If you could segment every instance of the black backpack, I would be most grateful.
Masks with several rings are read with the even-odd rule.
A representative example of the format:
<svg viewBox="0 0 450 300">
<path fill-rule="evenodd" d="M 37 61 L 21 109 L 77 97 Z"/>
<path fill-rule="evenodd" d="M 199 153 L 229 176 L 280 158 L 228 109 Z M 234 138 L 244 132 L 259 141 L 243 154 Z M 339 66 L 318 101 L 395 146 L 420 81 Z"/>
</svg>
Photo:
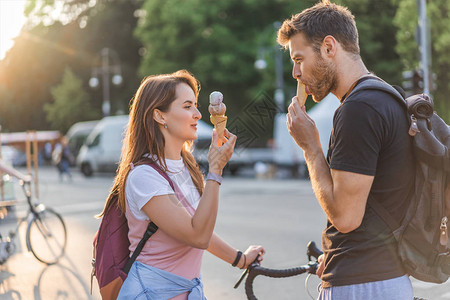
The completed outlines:
<svg viewBox="0 0 450 300">
<path fill-rule="evenodd" d="M 450 127 L 434 112 L 433 101 L 428 95 L 422 94 L 414 95 L 405 99 L 397 89 L 378 78 L 371 76 L 358 84 L 350 94 L 354 94 L 362 90 L 374 90 L 383 91 L 393 96 L 404 107 L 410 122 L 409 134 L 413 137 L 413 143 L 414 155 L 416 159 L 415 190 L 410 192 L 411 198 L 405 217 L 401 222 L 393 218 L 388 211 L 373 198 L 369 197 L 368 204 L 383 221 L 388 225 L 397 241 L 398 245 L 398 252 L 406 272 L 417 279 L 424 281 L 436 283 L 444 283 L 450 276 L 450 240 L 448 230 L 450 214 Z"/>
</svg>

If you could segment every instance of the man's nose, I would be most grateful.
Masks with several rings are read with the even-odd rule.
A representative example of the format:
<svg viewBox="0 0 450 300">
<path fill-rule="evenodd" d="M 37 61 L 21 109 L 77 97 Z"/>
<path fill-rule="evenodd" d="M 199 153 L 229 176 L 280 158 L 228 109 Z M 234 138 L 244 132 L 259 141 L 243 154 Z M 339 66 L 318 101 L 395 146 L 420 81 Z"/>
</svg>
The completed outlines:
<svg viewBox="0 0 450 300">
<path fill-rule="evenodd" d="M 300 77 L 301 76 L 300 65 L 301 64 L 294 63 L 292 71 L 292 75 L 294 79 L 296 79 Z"/>
</svg>

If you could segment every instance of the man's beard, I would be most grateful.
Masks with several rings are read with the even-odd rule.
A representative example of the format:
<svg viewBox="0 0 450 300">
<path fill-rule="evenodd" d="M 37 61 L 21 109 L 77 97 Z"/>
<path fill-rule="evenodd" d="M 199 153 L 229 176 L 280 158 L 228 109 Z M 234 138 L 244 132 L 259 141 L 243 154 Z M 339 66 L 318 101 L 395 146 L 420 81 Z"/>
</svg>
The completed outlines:
<svg viewBox="0 0 450 300">
<path fill-rule="evenodd" d="M 311 83 L 306 83 L 314 101 L 318 103 L 324 98 L 332 91 L 336 89 L 337 85 L 337 74 L 335 64 L 326 62 L 319 53 L 315 56 L 317 57 L 314 68 L 312 74 L 312 79 Z"/>
</svg>

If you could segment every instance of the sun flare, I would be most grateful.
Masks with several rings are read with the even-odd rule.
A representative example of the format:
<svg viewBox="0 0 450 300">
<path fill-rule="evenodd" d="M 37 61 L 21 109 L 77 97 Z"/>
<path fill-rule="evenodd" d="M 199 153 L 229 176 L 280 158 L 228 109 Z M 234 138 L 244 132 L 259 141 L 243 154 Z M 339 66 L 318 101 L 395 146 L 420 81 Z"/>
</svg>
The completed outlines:
<svg viewBox="0 0 450 300">
<path fill-rule="evenodd" d="M 18 35 L 26 19 L 24 15 L 24 8 L 26 0 L 0 0 L 0 60 L 2 60 L 8 50 L 12 47 L 14 43 L 13 39 Z"/>
</svg>

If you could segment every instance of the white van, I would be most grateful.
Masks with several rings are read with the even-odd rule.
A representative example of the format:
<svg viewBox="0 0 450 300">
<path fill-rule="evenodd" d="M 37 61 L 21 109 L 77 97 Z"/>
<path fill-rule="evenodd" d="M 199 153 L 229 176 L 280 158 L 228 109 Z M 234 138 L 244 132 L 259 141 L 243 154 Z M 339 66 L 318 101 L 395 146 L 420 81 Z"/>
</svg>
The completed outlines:
<svg viewBox="0 0 450 300">
<path fill-rule="evenodd" d="M 80 149 L 85 142 L 90 133 L 91 133 L 97 124 L 98 124 L 99 120 L 89 121 L 78 122 L 72 125 L 68 131 L 66 135 L 68 142 L 68 146 L 72 154 L 77 158 Z"/>
<path fill-rule="evenodd" d="M 117 165 L 120 159 L 123 138 L 128 121 L 128 115 L 122 115 L 120 116 L 112 116 L 103 118 L 94 128 L 87 138 L 85 143 L 81 148 L 77 157 L 77 165 L 85 176 L 90 176 L 95 172 L 113 172 L 117 169 Z"/>
</svg>

